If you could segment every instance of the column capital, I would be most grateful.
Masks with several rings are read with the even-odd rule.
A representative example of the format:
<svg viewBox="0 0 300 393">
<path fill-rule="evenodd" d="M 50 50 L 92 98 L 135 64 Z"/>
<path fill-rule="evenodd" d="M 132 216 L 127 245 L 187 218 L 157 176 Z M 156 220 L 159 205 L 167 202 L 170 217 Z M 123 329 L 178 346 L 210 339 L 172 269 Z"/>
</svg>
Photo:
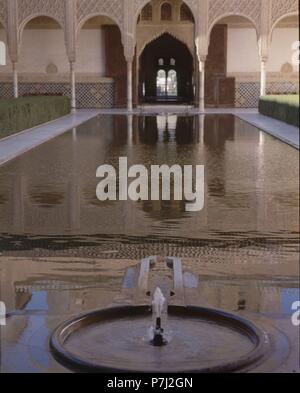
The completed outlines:
<svg viewBox="0 0 300 393">
<path fill-rule="evenodd" d="M 122 41 L 124 49 L 124 55 L 127 63 L 132 63 L 135 55 L 136 40 L 135 31 L 136 25 L 135 27 L 134 10 L 134 2 L 131 0 L 124 0 L 124 27 L 122 33 Z"/>
<path fill-rule="evenodd" d="M 207 55 L 199 55 L 199 60 L 201 63 L 205 63 L 207 58 Z"/>
<path fill-rule="evenodd" d="M 264 56 L 260 56 L 260 61 L 263 63 L 267 63 L 269 58 L 268 57 L 267 55 L 262 55 Z"/>
</svg>

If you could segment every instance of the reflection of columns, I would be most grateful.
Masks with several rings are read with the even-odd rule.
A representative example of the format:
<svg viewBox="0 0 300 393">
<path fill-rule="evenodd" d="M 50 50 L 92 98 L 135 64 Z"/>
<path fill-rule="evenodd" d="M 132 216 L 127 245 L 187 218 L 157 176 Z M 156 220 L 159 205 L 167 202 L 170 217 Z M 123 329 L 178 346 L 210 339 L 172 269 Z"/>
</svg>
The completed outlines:
<svg viewBox="0 0 300 393">
<path fill-rule="evenodd" d="M 133 62 L 132 60 L 128 60 L 127 63 L 127 107 L 128 111 L 132 111 L 133 108 L 132 97 L 133 88 L 132 83 L 132 76 Z"/>
<path fill-rule="evenodd" d="M 70 62 L 70 74 L 71 92 L 71 106 L 72 110 L 75 110 L 76 108 L 76 86 L 75 69 L 75 64 L 74 62 Z"/>
<path fill-rule="evenodd" d="M 15 62 L 12 63 L 13 71 L 13 83 L 14 97 L 17 98 L 18 98 L 19 95 L 18 90 L 18 78 L 17 63 Z"/>
<path fill-rule="evenodd" d="M 78 180 L 76 176 L 72 175 L 70 180 L 69 187 L 69 219 L 69 223 L 71 231 L 75 232 L 80 229 L 81 225 L 81 210 L 80 185 Z"/>
<path fill-rule="evenodd" d="M 72 140 L 73 144 L 72 149 L 72 172 L 70 177 L 69 190 L 69 219 L 70 227 L 71 231 L 75 232 L 80 229 L 81 223 L 81 204 L 79 174 L 78 166 L 77 149 L 77 129 L 73 127 L 72 134 Z"/>
<path fill-rule="evenodd" d="M 23 234 L 24 232 L 24 196 L 25 180 L 22 174 L 15 179 L 14 185 L 13 206 L 13 221 L 14 231 L 19 234 Z"/>
<path fill-rule="evenodd" d="M 205 65 L 206 57 L 201 56 L 200 61 L 200 86 L 199 103 L 199 107 L 200 111 L 204 111 L 205 109 Z"/>
<path fill-rule="evenodd" d="M 262 58 L 261 61 L 261 79 L 260 94 L 261 96 L 265 96 L 266 94 L 266 66 L 267 60 L 266 58 Z"/>
<path fill-rule="evenodd" d="M 73 143 L 76 143 L 77 141 L 77 128 L 73 128 L 72 131 L 72 139 Z"/>
<path fill-rule="evenodd" d="M 201 145 L 201 149 L 204 144 L 204 140 L 205 126 L 205 115 L 199 115 L 199 131 L 200 135 L 199 138 L 199 142 Z"/>
<path fill-rule="evenodd" d="M 130 114 L 127 118 L 127 142 L 128 146 L 131 146 L 133 142 L 133 116 L 131 115 Z"/>
</svg>

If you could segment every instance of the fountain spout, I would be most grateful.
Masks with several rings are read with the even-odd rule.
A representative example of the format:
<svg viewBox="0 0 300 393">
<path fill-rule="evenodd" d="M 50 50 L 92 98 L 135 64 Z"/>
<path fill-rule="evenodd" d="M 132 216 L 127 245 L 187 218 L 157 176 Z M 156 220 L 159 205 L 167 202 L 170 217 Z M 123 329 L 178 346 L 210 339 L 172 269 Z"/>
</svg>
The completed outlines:
<svg viewBox="0 0 300 393">
<path fill-rule="evenodd" d="M 153 338 L 151 342 L 154 346 L 163 346 L 167 344 L 167 340 L 164 337 L 164 329 L 162 325 L 162 318 L 164 314 L 165 313 L 166 313 L 167 304 L 166 299 L 163 294 L 161 289 L 160 288 L 156 288 L 153 299 L 152 303 L 153 317 L 154 321 L 153 334 Z"/>
</svg>

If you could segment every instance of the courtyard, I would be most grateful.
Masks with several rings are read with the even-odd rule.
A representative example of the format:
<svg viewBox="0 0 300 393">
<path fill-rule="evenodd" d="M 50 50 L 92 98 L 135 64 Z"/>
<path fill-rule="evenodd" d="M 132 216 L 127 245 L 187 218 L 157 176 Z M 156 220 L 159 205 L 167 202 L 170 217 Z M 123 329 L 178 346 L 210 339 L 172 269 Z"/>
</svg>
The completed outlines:
<svg viewBox="0 0 300 393">
<path fill-rule="evenodd" d="M 0 39 L 6 48 L 5 65 L 0 66 L 0 229 L 0 373 L 69 373 L 89 370 L 155 372 L 218 371 L 261 373 L 299 373 L 299 129 L 294 109 L 299 105 L 299 44 L 298 1 L 266 0 L 195 1 L 71 0 L 0 0 Z M 162 178 L 162 194 L 151 195 L 151 184 L 160 180 L 159 171 L 151 175 L 152 166 L 177 167 L 181 175 L 167 178 L 170 188 L 167 193 Z M 183 168 L 203 167 L 202 195 L 196 193 L 196 176 L 188 183 Z M 166 324 L 164 346 L 148 345 L 147 339 L 153 319 L 161 323 L 154 325 L 154 337 L 163 333 L 160 324 Z M 61 326 L 65 332 L 79 318 L 93 318 L 67 337 L 56 335 Z M 115 308 L 121 313 L 101 325 L 94 313 L 109 313 Z M 101 196 L 96 192 L 102 177 L 121 163 L 119 169 L 106 179 Z M 270 98 L 271 115 L 262 114 L 262 100 Z M 153 315 L 135 317 L 135 310 L 145 313 L 143 307 L 152 307 Z M 188 203 L 203 201 L 196 209 L 187 209 Z M 178 180 L 191 192 L 178 192 Z M 135 179 L 134 199 L 127 193 Z M 126 334 L 118 331 L 118 322 L 124 323 Z M 273 105 L 279 95 L 279 109 L 272 111 Z M 160 292 L 164 306 L 158 308 Z M 110 190 L 114 198 L 103 197 Z M 192 333 L 184 335 L 186 324 Z M 1 113 L 1 100 L 7 105 Z"/>
</svg>

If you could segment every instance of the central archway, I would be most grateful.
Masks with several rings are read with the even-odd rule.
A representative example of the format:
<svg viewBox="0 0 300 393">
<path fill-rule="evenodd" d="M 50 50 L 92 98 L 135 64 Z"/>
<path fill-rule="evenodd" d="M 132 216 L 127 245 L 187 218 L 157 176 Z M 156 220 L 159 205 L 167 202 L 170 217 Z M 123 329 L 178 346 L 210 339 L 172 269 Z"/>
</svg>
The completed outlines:
<svg viewBox="0 0 300 393">
<path fill-rule="evenodd" d="M 187 46 L 183 43 L 169 34 L 165 33 L 147 45 L 142 53 L 140 58 L 139 93 L 139 101 L 143 103 L 159 103 L 163 102 L 189 103 L 193 102 L 194 98 L 194 83 L 193 79 L 194 63 L 193 58 Z"/>
</svg>

